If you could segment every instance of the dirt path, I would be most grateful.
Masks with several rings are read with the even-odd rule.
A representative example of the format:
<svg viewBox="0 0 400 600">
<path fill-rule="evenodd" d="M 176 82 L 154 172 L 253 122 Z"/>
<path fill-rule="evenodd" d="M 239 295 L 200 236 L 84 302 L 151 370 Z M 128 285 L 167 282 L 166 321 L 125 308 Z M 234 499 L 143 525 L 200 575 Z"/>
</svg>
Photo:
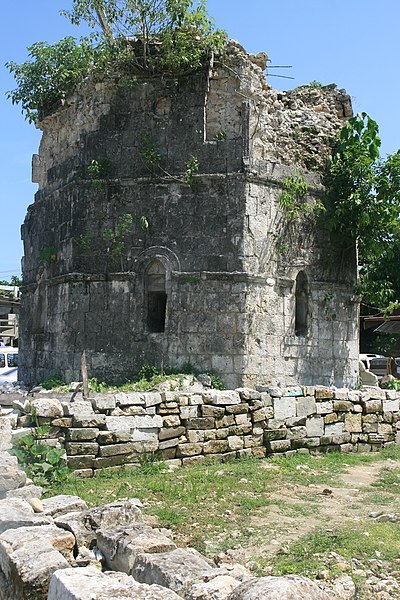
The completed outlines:
<svg viewBox="0 0 400 600">
<path fill-rule="evenodd" d="M 347 472 L 340 475 L 334 485 L 329 486 L 310 483 L 308 486 L 295 484 L 276 490 L 271 498 L 277 502 L 271 505 L 262 516 L 258 514 L 250 519 L 253 525 L 259 527 L 265 524 L 265 535 L 260 550 L 270 556 L 282 551 L 299 538 L 322 526 L 330 530 L 347 522 L 358 522 L 369 518 L 370 512 L 376 512 L 383 509 L 385 513 L 400 513 L 400 499 L 396 494 L 392 494 L 385 499 L 385 503 L 382 507 L 370 498 L 374 491 L 371 487 L 378 479 L 382 469 L 398 468 L 398 462 L 390 460 L 386 460 L 370 464 L 353 466 L 348 468 Z M 248 548 L 246 554 L 250 555 L 254 552 L 254 548 Z"/>
</svg>

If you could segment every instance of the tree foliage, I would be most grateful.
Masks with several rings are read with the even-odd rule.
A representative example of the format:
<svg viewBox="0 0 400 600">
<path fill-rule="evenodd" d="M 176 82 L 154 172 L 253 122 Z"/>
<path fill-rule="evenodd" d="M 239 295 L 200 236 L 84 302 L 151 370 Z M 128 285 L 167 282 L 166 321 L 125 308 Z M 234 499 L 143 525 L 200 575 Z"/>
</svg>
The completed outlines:
<svg viewBox="0 0 400 600">
<path fill-rule="evenodd" d="M 380 141 L 378 125 L 364 112 L 347 121 L 339 134 L 328 169 L 326 180 L 327 190 L 327 222 L 334 240 L 343 247 L 349 247 L 357 243 L 359 254 L 360 280 L 360 289 L 365 302 L 384 308 L 389 302 L 400 298 L 400 279 L 398 271 L 400 252 L 400 150 L 383 160 L 379 156 Z"/>
<path fill-rule="evenodd" d="M 205 0 L 73 0 L 71 11 L 60 11 L 76 25 L 86 22 L 93 30 L 93 34 L 78 41 L 72 37 L 67 37 L 52 46 L 45 42 L 38 42 L 29 47 L 29 60 L 20 65 L 12 61 L 5 64 L 16 79 L 17 87 L 7 93 L 12 102 L 20 104 L 28 120 L 32 122 L 72 93 L 77 85 L 91 73 L 95 76 L 104 74 L 148 72 L 153 73 L 165 72 L 177 75 L 200 68 L 210 50 L 222 47 L 226 36 L 220 31 L 216 31 L 206 9 Z"/>
<path fill-rule="evenodd" d="M 72 37 L 66 37 L 53 45 L 43 42 L 37 42 L 28 48 L 29 60 L 21 64 L 10 61 L 5 66 L 13 73 L 17 84 L 17 88 L 7 93 L 13 104 L 21 104 L 22 110 L 26 114 L 26 118 L 31 122 L 35 121 L 38 116 L 38 112 L 51 108 L 69 95 L 75 87 L 87 74 L 95 56 L 96 52 L 90 39 L 84 37 L 78 42 Z"/>
</svg>

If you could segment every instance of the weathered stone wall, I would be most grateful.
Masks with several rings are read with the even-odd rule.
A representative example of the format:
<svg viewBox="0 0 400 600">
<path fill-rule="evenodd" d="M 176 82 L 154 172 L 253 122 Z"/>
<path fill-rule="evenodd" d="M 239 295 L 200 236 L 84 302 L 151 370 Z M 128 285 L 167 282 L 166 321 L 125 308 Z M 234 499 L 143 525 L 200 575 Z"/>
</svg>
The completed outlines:
<svg viewBox="0 0 400 600">
<path fill-rule="evenodd" d="M 34 204 L 30 206 L 22 231 L 25 247 L 20 350 L 20 377 L 31 384 L 58 373 L 68 381 L 79 379 L 81 354 L 87 351 L 89 375 L 116 381 L 130 377 L 145 361 L 177 367 L 188 361 L 199 368 L 216 370 L 230 388 L 243 385 L 311 383 L 316 375 L 323 384 L 357 385 L 358 371 L 357 304 L 352 295 L 357 272 L 354 250 L 344 256 L 336 254 L 324 228 L 305 220 L 289 225 L 277 206 L 283 180 L 300 167 L 310 185 L 309 202 L 313 202 L 323 194 L 319 173 L 331 138 L 352 110 L 346 93 L 332 89 L 307 89 L 282 94 L 268 88 L 262 71 L 237 43 L 231 43 L 223 56 L 216 56 L 205 70 L 179 79 L 140 76 L 133 87 L 117 79 L 95 84 L 89 82 L 39 125 L 44 132 L 38 156 L 34 160 L 34 180 L 40 184 Z M 160 262 L 166 271 L 167 302 L 165 332 L 153 333 L 148 328 L 145 271 L 154 259 Z M 308 311 L 306 335 L 294 335 L 295 281 L 300 271 L 307 277 Z M 127 213 L 133 221 L 119 253 L 107 235 Z M 181 180 L 189 157 L 197 156 L 201 168 L 191 188 Z M 147 140 L 161 156 L 160 169 L 144 162 L 142 152 Z M 99 182 L 90 177 L 90 163 L 108 158 L 107 172 Z M 141 229 L 141 217 L 147 218 L 148 229 Z M 324 358 L 316 374 L 316 358 Z"/>
<path fill-rule="evenodd" d="M 89 477 L 96 469 L 138 463 L 143 453 L 156 452 L 163 459 L 175 465 L 183 465 L 210 459 L 224 461 L 246 456 L 264 457 L 269 454 L 303 452 L 370 452 L 395 443 L 400 444 L 400 393 L 366 386 L 359 390 L 318 386 L 267 389 L 263 393 L 246 387 L 228 391 L 208 390 L 195 383 L 190 383 L 185 391 L 161 391 L 138 393 L 96 394 L 92 401 L 76 400 L 71 402 L 69 397 L 38 393 L 33 400 L 14 403 L 14 409 L 3 408 L 3 414 L 12 420 L 14 427 L 27 427 L 33 424 L 30 415 L 33 409 L 37 422 L 51 426 L 49 444 L 64 445 L 67 453 L 69 468 Z"/>
</svg>

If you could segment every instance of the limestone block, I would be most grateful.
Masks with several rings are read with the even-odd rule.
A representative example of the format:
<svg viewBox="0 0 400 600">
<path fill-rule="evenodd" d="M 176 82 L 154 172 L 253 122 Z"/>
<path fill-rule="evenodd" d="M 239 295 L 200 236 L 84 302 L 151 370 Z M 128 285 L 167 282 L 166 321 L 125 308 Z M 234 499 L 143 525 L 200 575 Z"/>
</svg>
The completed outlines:
<svg viewBox="0 0 400 600">
<path fill-rule="evenodd" d="M 217 454 L 226 452 L 229 448 L 227 440 L 212 440 L 205 442 L 203 445 L 203 450 L 204 454 Z"/>
<path fill-rule="evenodd" d="M 159 450 L 165 450 L 170 448 L 174 448 L 179 445 L 180 439 L 178 438 L 171 438 L 173 439 L 168 439 L 164 441 L 159 443 Z"/>
<path fill-rule="evenodd" d="M 309 437 L 318 437 L 324 434 L 324 423 L 323 418 L 319 416 L 320 417 L 314 417 L 308 418 L 306 423 L 307 435 Z"/>
<path fill-rule="evenodd" d="M 64 417 L 60 418 L 52 419 L 51 423 L 52 427 L 69 428 L 71 428 L 73 424 L 73 419 L 70 417 Z"/>
<path fill-rule="evenodd" d="M 400 395 L 398 391 L 394 390 L 387 389 L 386 392 L 386 399 L 389 400 L 400 400 Z"/>
<path fill-rule="evenodd" d="M 297 416 L 296 413 L 296 397 L 283 397 L 283 396 L 279 398 L 275 398 L 273 403 L 274 409 L 274 418 L 279 420 L 283 420 L 288 418 Z"/>
<path fill-rule="evenodd" d="M 366 433 L 374 433 L 378 431 L 378 423 L 369 423 L 364 421 L 363 424 L 363 432 Z"/>
<path fill-rule="evenodd" d="M 353 410 L 353 403 L 349 401 L 339 400 L 335 400 L 333 403 L 333 410 L 339 412 L 349 412 Z"/>
<path fill-rule="evenodd" d="M 268 446 L 271 453 L 279 452 L 283 452 L 287 451 L 291 449 L 291 442 L 289 439 L 285 440 L 281 439 L 283 440 L 276 440 L 268 442 Z"/>
<path fill-rule="evenodd" d="M 204 417 L 202 418 L 196 418 L 188 419 L 186 425 L 187 429 L 206 430 L 213 429 L 215 425 L 215 422 L 213 418 L 209 417 Z"/>
<path fill-rule="evenodd" d="M 233 414 L 235 415 L 248 413 L 250 409 L 250 407 L 248 403 L 242 402 L 241 404 L 237 405 L 229 405 L 225 407 L 226 413 L 229 414 Z M 259 404 L 259 408 L 263 407 L 262 403 L 258 401 L 257 400 L 255 404 Z M 253 410 L 254 406 L 254 404 L 253 403 L 251 410 Z"/>
<path fill-rule="evenodd" d="M 44 510 L 44 514 L 53 517 L 57 516 L 57 517 L 67 513 L 79 510 L 84 510 L 88 508 L 86 502 L 77 496 L 65 495 L 58 495 L 50 498 L 45 499 L 42 501 Z"/>
<path fill-rule="evenodd" d="M 129 430 L 124 431 L 118 430 L 120 431 L 101 431 L 98 433 L 97 440 L 100 445 L 113 444 L 123 442 L 127 442 L 131 440 L 131 434 Z"/>
<path fill-rule="evenodd" d="M 296 398 L 296 417 L 303 417 L 311 415 L 317 413 L 316 406 L 316 402 L 314 396 L 307 396 L 301 397 Z"/>
<path fill-rule="evenodd" d="M 317 408 L 317 414 L 323 415 L 331 413 L 333 410 L 333 402 L 329 400 L 324 400 L 317 402 L 316 406 Z"/>
<path fill-rule="evenodd" d="M 138 501 L 134 498 L 127 500 L 121 500 L 98 507 L 93 508 L 86 511 L 86 521 L 94 531 L 100 529 L 107 530 L 117 528 L 123 528 L 138 523 L 143 523 L 143 517 L 141 512 L 137 505 Z"/>
<path fill-rule="evenodd" d="M 117 406 L 121 406 L 122 407 L 134 405 L 143 406 L 145 405 L 145 401 L 142 393 L 136 392 L 128 392 L 124 393 L 120 392 L 115 394 L 115 398 Z"/>
<path fill-rule="evenodd" d="M 33 508 L 26 500 L 18 498 L 9 498 L 0 500 L 0 534 L 10 529 L 16 529 L 20 527 L 26 527 L 48 525 L 53 523 L 52 519 L 41 515 L 35 514 Z"/>
<path fill-rule="evenodd" d="M 95 456 L 93 455 L 87 455 L 85 456 L 78 456 L 70 457 L 72 456 L 67 457 L 67 462 L 68 468 L 72 470 L 83 469 L 90 469 L 93 467 Z"/>
<path fill-rule="evenodd" d="M 185 549 L 177 549 L 169 552 L 156 554 L 141 554 L 136 557 L 132 572 L 132 576 L 141 583 L 156 584 L 166 587 L 178 593 L 203 574 L 211 569 L 210 564 L 197 552 L 193 549 L 187 548 Z"/>
<path fill-rule="evenodd" d="M 160 442 L 166 440 L 177 437 L 179 437 L 185 433 L 185 427 L 181 426 L 179 427 L 175 427 L 165 428 L 161 429 L 160 433 L 159 434 L 159 438 Z"/>
<path fill-rule="evenodd" d="M 334 423 L 326 425 L 325 426 L 325 436 L 338 436 L 342 434 L 344 429 L 344 423 L 342 422 L 336 422 L 338 423 Z"/>
<path fill-rule="evenodd" d="M 368 394 L 370 400 L 379 400 L 381 401 L 386 400 L 386 390 L 376 386 L 364 386 L 360 389 L 364 396 L 365 392 L 366 393 Z"/>
<path fill-rule="evenodd" d="M 205 437 L 205 431 L 203 430 L 187 430 L 187 438 L 188 442 L 193 443 L 203 442 Z"/>
<path fill-rule="evenodd" d="M 246 414 L 240 414 L 234 415 L 234 423 L 238 425 L 251 425 L 251 422 L 250 415 Z M 228 419 L 228 415 L 226 418 Z M 231 424 L 230 422 L 229 426 Z"/>
<path fill-rule="evenodd" d="M 172 591 L 157 585 L 140 584 L 131 577 L 121 573 L 103 573 L 97 569 L 90 567 L 72 568 L 56 571 L 51 579 L 47 600 L 88 600 L 92 598 L 99 600 L 108 600 L 112 599 L 125 600 L 181 600 L 180 596 Z"/>
<path fill-rule="evenodd" d="M 273 416 L 273 408 L 272 406 L 270 407 L 264 407 L 260 409 L 253 412 L 252 415 L 252 419 L 254 423 L 259 423 L 265 420 L 271 419 Z"/>
<path fill-rule="evenodd" d="M 98 450 L 99 446 L 97 442 L 66 442 L 65 447 L 66 451 L 69 456 L 86 455 L 97 455 Z"/>
<path fill-rule="evenodd" d="M 363 402 L 363 407 L 364 411 L 366 414 L 377 413 L 381 413 L 382 411 L 382 401 L 377 399 L 372 399 L 374 400 L 370 400 Z"/>
<path fill-rule="evenodd" d="M 92 414 L 94 415 L 83 416 L 85 415 L 73 416 L 73 423 L 74 427 L 81 428 L 101 428 L 105 426 L 106 422 L 106 416 L 101 414 Z"/>
<path fill-rule="evenodd" d="M 315 397 L 317 401 L 333 399 L 334 395 L 334 391 L 332 388 L 328 388 L 323 386 L 316 386 L 315 389 Z"/>
<path fill-rule="evenodd" d="M 181 424 L 181 420 L 179 416 L 177 415 L 170 415 L 163 417 L 163 427 L 179 427 Z M 204 415 L 202 416 L 206 416 L 208 415 Z"/>
<path fill-rule="evenodd" d="M 116 406 L 116 399 L 114 395 L 108 395 L 106 396 L 95 396 L 92 402 L 92 404 L 95 410 L 101 412 L 108 410 L 113 410 Z"/>
<path fill-rule="evenodd" d="M 265 442 L 271 441 L 273 440 L 286 439 L 288 431 L 285 427 L 280 429 L 268 429 L 264 430 L 264 435 L 263 433 L 264 441 Z"/>
<path fill-rule="evenodd" d="M 333 396 L 335 400 L 340 401 L 347 401 L 349 397 L 349 390 L 346 388 L 338 388 L 334 389 L 334 394 Z"/>
<path fill-rule="evenodd" d="M 109 416 L 105 417 L 106 428 L 110 431 L 130 431 L 136 429 L 140 430 L 161 428 L 163 423 L 162 417 L 158 415 L 153 416 L 147 415 L 142 416 L 133 416 L 115 417 Z"/>
<path fill-rule="evenodd" d="M 99 433 L 99 429 L 95 428 L 69 428 L 66 433 L 66 441 L 91 441 L 96 439 Z"/>
<path fill-rule="evenodd" d="M 388 400 L 383 400 L 382 404 L 383 408 L 383 412 L 398 412 L 400 403 L 399 399 L 392 400 L 386 399 Z"/>
<path fill-rule="evenodd" d="M 29 501 L 33 498 L 39 498 L 42 496 L 43 490 L 40 486 L 32 485 L 25 485 L 22 487 L 14 490 L 10 490 L 6 492 L 0 493 L 0 498 L 8 498 L 18 498 Z"/>
<path fill-rule="evenodd" d="M 188 402 L 189 406 L 202 405 L 203 403 L 203 399 L 201 395 L 199 394 L 194 394 L 190 396 L 189 395 Z"/>
<path fill-rule="evenodd" d="M 307 435 L 307 429 L 304 425 L 300 427 L 293 427 L 289 429 L 288 430 L 288 439 L 298 439 L 305 438 Z"/>
<path fill-rule="evenodd" d="M 179 444 L 178 448 L 178 452 L 179 456 L 184 457 L 193 457 L 193 456 L 201 454 L 203 449 L 203 444 L 199 443 L 182 443 L 184 444 Z"/>
<path fill-rule="evenodd" d="M 131 453 L 133 449 L 133 446 L 131 442 L 124 442 L 126 443 L 112 444 L 100 447 L 99 452 L 99 456 L 104 457 L 119 455 L 125 455 Z"/>
<path fill-rule="evenodd" d="M 0 493 L 19 488 L 25 485 L 27 478 L 26 474 L 18 466 L 17 458 L 7 453 L 9 452 L 0 452 Z"/>
<path fill-rule="evenodd" d="M 11 529 L 0 535 L 0 570 L 4 575 L 7 581 L 9 598 L 13 600 L 25 600 L 29 598 L 46 598 L 51 575 L 55 570 L 68 568 L 72 562 L 73 558 L 72 551 L 76 540 L 72 534 L 53 525 L 45 525 L 36 527 L 21 527 L 17 529 Z"/>
<path fill-rule="evenodd" d="M 144 524 L 138 524 L 130 527 L 114 529 L 101 529 L 97 531 L 97 545 L 100 551 L 104 554 L 106 566 L 109 569 L 126 573 L 131 574 L 135 559 L 138 554 L 145 553 L 156 553 L 167 552 L 176 549 L 175 543 L 159 531 Z"/>
<path fill-rule="evenodd" d="M 386 435 L 390 435 L 393 433 L 393 429 L 392 425 L 384 423 L 382 423 L 378 425 L 378 433 L 383 435 L 388 434 Z"/>
<path fill-rule="evenodd" d="M 354 433 L 361 433 L 362 431 L 362 416 L 361 414 L 353 413 L 348 413 L 350 414 L 346 414 L 345 418 L 344 431 Z"/>
<path fill-rule="evenodd" d="M 0 417 L 0 453 L 4 451 L 9 450 L 12 446 L 11 441 L 11 437 L 12 428 L 11 423 L 9 419 L 5 417 Z"/>
<path fill-rule="evenodd" d="M 215 427 L 218 428 L 222 428 L 231 426 L 235 424 L 236 423 L 235 416 L 232 414 L 227 414 L 221 419 L 216 419 L 215 423 Z"/>
<path fill-rule="evenodd" d="M 203 399 L 205 404 L 209 404 L 219 406 L 223 406 L 239 404 L 241 403 L 241 398 L 239 394 L 236 390 L 212 390 L 203 392 Z"/>
<path fill-rule="evenodd" d="M 362 392 L 359 390 L 349 390 L 348 395 L 348 400 L 352 402 L 353 403 L 360 403 L 362 396 Z"/>
<path fill-rule="evenodd" d="M 320 446 L 321 444 L 321 440 L 324 438 L 316 437 L 310 437 L 306 438 L 296 439 L 292 440 L 292 448 L 296 450 L 306 448 L 315 448 Z"/>
<path fill-rule="evenodd" d="M 210 405 L 202 405 L 201 408 L 201 415 L 204 417 L 208 417 L 221 418 L 223 417 L 225 412 L 225 408 L 223 407 L 218 407 Z"/>
<path fill-rule="evenodd" d="M 286 575 L 282 577 L 277 577 L 271 576 L 267 577 L 253 578 L 239 585 L 230 595 L 227 600 L 282 600 L 286 598 L 296 600 L 329 600 L 330 596 L 320 589 L 317 584 L 305 577 L 294 575 Z"/>
<path fill-rule="evenodd" d="M 212 599 L 221 600 L 226 600 L 233 590 L 240 585 L 240 581 L 229 575 L 220 575 L 213 578 L 209 581 L 200 581 L 191 586 L 185 594 L 185 600 L 208 600 Z"/>
<path fill-rule="evenodd" d="M 163 401 L 161 394 L 157 392 L 144 392 L 143 395 L 144 400 L 146 408 L 149 407 L 155 406 L 159 404 Z"/>
<path fill-rule="evenodd" d="M 190 406 L 192 407 L 186 406 L 181 406 L 179 410 L 180 418 L 183 419 L 193 419 L 197 418 L 198 414 L 198 407 L 196 406 Z M 203 408 L 202 406 L 201 409 Z"/>
<path fill-rule="evenodd" d="M 229 450 L 233 451 L 240 450 L 244 448 L 244 441 L 243 437 L 239 436 L 228 436 L 227 439 L 228 446 Z"/>
<path fill-rule="evenodd" d="M 261 399 L 261 393 L 258 391 L 251 388 L 237 388 L 235 391 L 239 394 L 240 398 L 243 402 L 252 401 L 258 400 Z"/>
<path fill-rule="evenodd" d="M 94 410 L 90 401 L 81 399 L 83 400 L 74 400 L 74 402 L 61 402 L 63 409 L 64 416 L 71 417 L 75 417 L 79 420 L 80 418 L 87 417 L 94 414 Z"/>
<path fill-rule="evenodd" d="M 340 420 L 337 414 L 338 413 L 333 412 L 324 416 L 324 422 L 325 424 L 329 424 L 337 422 L 339 420 Z"/>
<path fill-rule="evenodd" d="M 38 417 L 48 417 L 53 418 L 62 417 L 64 414 L 63 407 L 61 403 L 58 399 L 52 398 L 42 397 L 38 397 L 33 399 L 30 403 L 32 408 L 33 413 Z"/>
</svg>

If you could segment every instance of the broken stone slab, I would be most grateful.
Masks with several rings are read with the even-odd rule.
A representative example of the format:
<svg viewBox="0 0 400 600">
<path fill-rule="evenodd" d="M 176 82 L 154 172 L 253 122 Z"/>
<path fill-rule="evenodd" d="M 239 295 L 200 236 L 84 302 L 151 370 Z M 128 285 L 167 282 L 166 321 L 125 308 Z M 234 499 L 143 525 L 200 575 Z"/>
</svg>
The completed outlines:
<svg viewBox="0 0 400 600">
<path fill-rule="evenodd" d="M 37 417 L 54 418 L 62 417 L 64 414 L 63 406 L 59 400 L 55 398 L 38 397 L 33 399 L 30 403 L 30 412 Z"/>
<path fill-rule="evenodd" d="M 170 589 L 178 593 L 197 579 L 199 579 L 203 573 L 211 570 L 211 563 L 207 562 L 205 558 L 195 550 L 190 548 L 182 549 L 178 549 L 163 553 L 154 554 L 139 554 L 136 558 L 133 566 L 132 575 L 136 580 L 142 583 L 157 584 Z"/>
<path fill-rule="evenodd" d="M 10 419 L 1 416 L 0 421 L 0 452 L 2 452 L 11 449 L 12 445 L 12 428 L 11 424 Z"/>
<path fill-rule="evenodd" d="M 43 491 L 42 487 L 32 484 L 30 484 L 14 490 L 8 490 L 10 491 L 0 493 L 0 499 L 9 498 L 18 498 L 26 500 L 30 500 L 34 498 L 41 498 Z"/>
<path fill-rule="evenodd" d="M 47 600 L 101 600 L 117 599 L 122 600 L 181 600 L 180 596 L 168 589 L 155 585 L 140 584 L 131 577 L 121 573 L 103 573 L 97 569 L 90 567 L 63 569 L 54 573 L 50 585 Z"/>
<path fill-rule="evenodd" d="M 67 513 L 79 510 L 86 510 L 88 507 L 85 501 L 77 496 L 63 495 L 60 495 L 45 499 L 43 501 L 44 514 L 54 517 L 58 517 Z"/>
<path fill-rule="evenodd" d="M 154 430 L 162 427 L 162 417 L 158 415 L 153 416 L 149 415 L 139 415 L 137 416 L 131 416 L 113 417 L 111 416 L 105 417 L 106 426 L 109 431 L 129 431 L 137 429 L 140 430 L 147 429 Z"/>
<path fill-rule="evenodd" d="M 87 517 L 87 511 L 75 511 L 67 513 L 54 517 L 54 523 L 60 528 L 70 532 L 74 535 L 76 542 L 76 547 L 78 548 L 85 547 L 89 549 L 93 548 L 96 542 L 96 534 L 90 523 L 90 521 Z"/>
<path fill-rule="evenodd" d="M 202 582 L 204 581 L 197 582 L 193 585 L 190 588 L 185 594 L 185 600 L 226 600 L 236 587 L 241 586 L 241 582 L 234 578 L 228 575 L 220 575 L 208 581 Z"/>
<path fill-rule="evenodd" d="M 27 478 L 26 474 L 18 466 L 18 462 L 16 457 L 11 455 L 7 452 L 0 452 L 0 493 L 19 488 L 25 485 Z"/>
<path fill-rule="evenodd" d="M 232 390 L 210 390 L 202 393 L 203 397 L 204 403 L 219 406 L 233 405 L 241 403 L 241 398 L 238 391 Z"/>
<path fill-rule="evenodd" d="M 17 498 L 11 498 L 0 500 L 0 534 L 8 530 L 23 527 L 39 526 L 52 524 L 54 522 L 51 518 L 41 515 L 35 514 L 33 507 L 25 500 Z"/>
<path fill-rule="evenodd" d="M 305 577 L 294 575 L 288 575 L 281 577 L 277 577 L 271 576 L 267 577 L 255 578 L 241 584 L 228 596 L 227 600 L 280 600 L 284 599 L 291 600 L 329 600 L 329 596 L 324 591 L 320 589 L 316 583 Z"/>
<path fill-rule="evenodd" d="M 158 530 L 144 524 L 138 524 L 130 527 L 107 530 L 100 529 L 97 533 L 97 546 L 104 556 L 106 565 L 109 569 L 126 573 L 131 574 L 135 559 L 138 554 L 145 553 L 154 553 L 167 552 L 176 549 L 175 543 Z"/>
<path fill-rule="evenodd" d="M 143 515 L 137 505 L 137 499 L 133 498 L 131 499 L 118 501 L 88 510 L 86 514 L 87 521 L 91 528 L 96 531 L 100 529 L 107 530 L 115 528 L 128 527 L 138 523 L 144 523 Z"/>
<path fill-rule="evenodd" d="M 24 527 L 9 530 L 0 535 L 0 570 L 4 575 L 7 582 L 7 598 L 14 600 L 43 599 L 47 598 L 47 592 L 52 574 L 56 570 L 70 567 L 73 560 L 72 551 L 76 539 L 71 533 L 64 531 L 52 524 L 39 527 Z"/>
</svg>

